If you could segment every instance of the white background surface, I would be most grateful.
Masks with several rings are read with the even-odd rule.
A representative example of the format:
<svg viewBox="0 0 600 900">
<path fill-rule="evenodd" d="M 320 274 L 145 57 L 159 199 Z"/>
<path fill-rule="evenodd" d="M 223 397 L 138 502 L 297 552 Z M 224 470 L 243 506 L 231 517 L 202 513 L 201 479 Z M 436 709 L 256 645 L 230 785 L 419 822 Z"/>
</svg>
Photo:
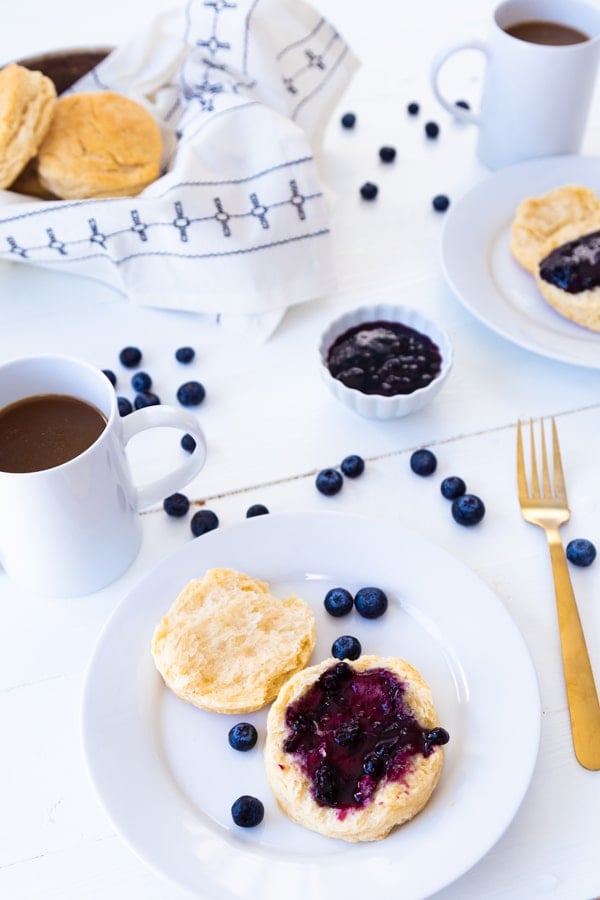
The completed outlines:
<svg viewBox="0 0 600 900">
<path fill-rule="evenodd" d="M 497 845 L 473 870 L 439 895 L 440 900 L 483 898 L 589 900 L 600 893 L 598 810 L 600 802 L 600 774 L 583 771 L 572 754 L 558 643 L 550 568 L 542 533 L 521 521 L 514 479 L 515 420 L 552 413 L 557 416 L 573 515 L 563 538 L 588 537 L 600 545 L 597 445 L 600 422 L 600 373 L 538 356 L 494 334 L 465 311 L 444 282 L 438 260 L 444 217 L 431 209 L 430 198 L 441 191 L 456 199 L 488 173 L 474 160 L 475 131 L 453 122 L 436 106 L 428 85 L 428 61 L 441 42 L 485 31 L 490 4 L 464 0 L 450 4 L 435 0 L 423 8 L 388 0 L 374 6 L 325 0 L 318 5 L 349 41 L 363 64 L 330 122 L 321 159 L 323 177 L 330 191 L 339 288 L 334 294 L 291 310 L 268 343 L 222 331 L 198 316 L 138 308 L 98 283 L 14 264 L 0 265 L 0 357 L 43 351 L 70 352 L 127 378 L 117 359 L 121 346 L 137 344 L 164 402 L 171 401 L 183 378 L 199 377 L 208 395 L 198 414 L 210 444 L 207 466 L 185 493 L 216 511 L 223 525 L 241 520 L 249 504 L 261 501 L 274 511 L 331 509 L 377 515 L 404 524 L 440 544 L 480 574 L 509 609 L 527 641 L 538 673 L 543 706 L 541 751 L 531 787 L 517 816 Z M 191 538 L 187 521 L 170 519 L 159 509 L 144 516 L 144 541 L 138 560 L 120 581 L 98 594 L 72 601 L 47 601 L 19 590 L 0 574 L 0 769 L 3 774 L 0 802 L 0 896 L 13 900 L 182 900 L 186 894 L 155 876 L 116 836 L 95 798 L 81 754 L 79 714 L 84 673 L 102 625 L 123 596 L 150 567 Z M 438 400 L 412 418 L 384 423 L 362 421 L 336 403 L 319 379 L 317 348 L 320 333 L 336 313 L 363 303 L 389 300 L 417 306 L 451 333 L 456 364 Z M 80 5 L 64 0 L 41 6 L 33 0 L 3 2 L 0 61 L 63 46 L 117 44 L 164 4 L 155 0 Z M 588 570 L 571 570 L 596 675 L 600 681 L 600 562 Z M 472 531 L 453 524 L 438 482 L 449 474 L 460 474 L 488 506 L 485 521 Z M 354 451 L 367 459 L 366 473 L 331 500 L 316 493 L 313 474 Z M 457 62 L 446 74 L 457 96 L 477 102 L 481 61 L 474 57 Z M 428 481 L 415 478 L 407 464 L 411 450 L 424 444 L 434 447 L 439 459 L 438 473 Z M 600 105 L 595 97 L 584 152 L 600 156 Z M 197 347 L 197 362 L 183 374 L 171 355 L 183 343 Z M 361 202 L 357 188 L 368 179 L 380 184 L 377 202 Z M 396 145 L 399 156 L 392 167 L 381 164 L 376 153 L 382 144 Z M 350 133 L 339 128 L 339 115 L 350 109 L 358 114 L 358 127 Z M 440 122 L 439 140 L 426 141 L 422 126 L 429 118 Z M 421 116 L 412 120 L 404 111 L 411 99 L 421 102 Z M 153 469 L 161 461 L 140 451 L 136 464 Z M 51 527 L 31 510 L 32 529 Z M 506 741 L 519 741 L 507 721 Z"/>
</svg>

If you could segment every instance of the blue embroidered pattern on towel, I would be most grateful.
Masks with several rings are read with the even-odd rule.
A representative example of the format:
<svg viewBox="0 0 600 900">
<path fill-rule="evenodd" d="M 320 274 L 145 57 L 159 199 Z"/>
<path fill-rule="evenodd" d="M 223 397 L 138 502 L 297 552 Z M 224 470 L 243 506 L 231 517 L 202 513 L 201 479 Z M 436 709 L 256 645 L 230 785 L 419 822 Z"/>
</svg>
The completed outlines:
<svg viewBox="0 0 600 900">
<path fill-rule="evenodd" d="M 328 214 L 310 143 L 310 102 L 324 90 L 329 99 L 317 101 L 313 118 L 321 117 L 325 107 L 332 104 L 354 65 L 347 62 L 347 74 L 335 74 L 350 50 L 330 23 L 298 0 L 189 0 L 175 21 L 180 33 L 179 53 L 182 60 L 169 82 L 159 86 L 147 100 L 172 140 L 173 148 L 164 175 L 136 197 L 14 203 L 0 207 L 0 257 L 94 275 L 128 291 L 128 263 L 146 257 L 171 258 L 179 267 L 189 261 L 241 258 L 325 239 L 329 232 Z M 109 57 L 75 86 L 74 90 L 119 89 L 119 66 Z M 291 257 L 285 257 L 280 276 L 275 265 L 270 281 L 301 282 L 306 266 L 302 253 L 298 255 L 298 273 L 290 272 Z M 147 290 L 161 289 L 161 271 L 154 266 Z M 208 270 L 205 286 L 218 290 L 220 282 L 217 271 Z M 185 268 L 178 271 L 179 288 L 187 291 Z M 139 292 L 140 270 L 136 266 L 131 275 Z M 273 29 L 273 17 L 281 12 L 281 24 Z M 191 270 L 196 284 L 198 269 Z M 321 250 L 315 259 L 326 259 Z"/>
</svg>

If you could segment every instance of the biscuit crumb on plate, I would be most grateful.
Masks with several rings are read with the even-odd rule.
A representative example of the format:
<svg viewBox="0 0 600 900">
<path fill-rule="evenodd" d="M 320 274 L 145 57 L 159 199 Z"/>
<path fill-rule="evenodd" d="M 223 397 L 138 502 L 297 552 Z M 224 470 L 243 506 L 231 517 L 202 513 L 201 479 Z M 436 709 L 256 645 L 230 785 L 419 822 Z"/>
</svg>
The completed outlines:
<svg viewBox="0 0 600 900">
<path fill-rule="evenodd" d="M 188 583 L 156 628 L 152 642 L 152 652 L 156 666 L 168 687 L 179 697 L 200 708 L 221 713 L 242 713 L 260 709 L 275 698 L 282 684 L 292 675 L 307 664 L 316 642 L 316 627 L 314 617 L 306 602 L 294 594 L 281 600 L 270 593 L 268 584 L 229 568 L 212 568 L 203 577 Z"/>
</svg>

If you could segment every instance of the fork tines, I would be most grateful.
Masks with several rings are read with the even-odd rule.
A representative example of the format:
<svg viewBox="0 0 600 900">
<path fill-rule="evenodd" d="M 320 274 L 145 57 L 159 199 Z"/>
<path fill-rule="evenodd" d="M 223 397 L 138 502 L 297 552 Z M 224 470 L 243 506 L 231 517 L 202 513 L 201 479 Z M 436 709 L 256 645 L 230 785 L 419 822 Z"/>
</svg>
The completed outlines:
<svg viewBox="0 0 600 900">
<path fill-rule="evenodd" d="M 549 468 L 544 424 L 544 420 L 540 418 L 540 433 L 542 480 L 542 486 L 540 491 L 534 425 L 533 418 L 529 421 L 530 444 L 530 488 L 528 485 L 525 465 L 521 421 L 517 422 L 517 474 L 519 498 L 538 499 L 555 497 L 567 503 L 566 488 L 555 419 L 551 416 L 552 449 L 553 463 L 553 486 Z"/>
</svg>

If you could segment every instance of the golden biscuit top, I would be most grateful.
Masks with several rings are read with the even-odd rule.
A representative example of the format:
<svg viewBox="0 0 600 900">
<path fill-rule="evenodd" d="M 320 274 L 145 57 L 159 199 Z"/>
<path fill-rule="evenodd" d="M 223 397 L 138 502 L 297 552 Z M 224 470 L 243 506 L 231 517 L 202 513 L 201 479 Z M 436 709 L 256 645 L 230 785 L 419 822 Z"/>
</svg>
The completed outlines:
<svg viewBox="0 0 600 900">
<path fill-rule="evenodd" d="M 139 103 L 113 91 L 69 94 L 61 97 L 56 103 L 53 120 L 38 153 L 38 174 L 43 185 L 54 194 L 65 199 L 135 195 L 159 176 L 162 140 L 159 126 L 150 113 Z"/>
</svg>

